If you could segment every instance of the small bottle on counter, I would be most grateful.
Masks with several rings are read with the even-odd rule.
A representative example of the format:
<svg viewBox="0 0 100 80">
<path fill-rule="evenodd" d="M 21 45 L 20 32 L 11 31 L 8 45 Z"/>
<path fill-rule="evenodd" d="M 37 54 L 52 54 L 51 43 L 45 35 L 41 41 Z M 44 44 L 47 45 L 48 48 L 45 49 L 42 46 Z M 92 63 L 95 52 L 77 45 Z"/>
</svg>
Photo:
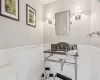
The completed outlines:
<svg viewBox="0 0 100 80">
<path fill-rule="evenodd" d="M 54 78 L 53 74 L 50 74 L 49 76 L 49 80 L 54 80 Z"/>
<path fill-rule="evenodd" d="M 44 80 L 44 74 L 42 74 L 40 80 Z"/>
<path fill-rule="evenodd" d="M 45 74 L 46 77 L 49 77 L 50 72 L 50 68 L 48 67 L 46 67 L 45 70 L 46 73 Z"/>
</svg>

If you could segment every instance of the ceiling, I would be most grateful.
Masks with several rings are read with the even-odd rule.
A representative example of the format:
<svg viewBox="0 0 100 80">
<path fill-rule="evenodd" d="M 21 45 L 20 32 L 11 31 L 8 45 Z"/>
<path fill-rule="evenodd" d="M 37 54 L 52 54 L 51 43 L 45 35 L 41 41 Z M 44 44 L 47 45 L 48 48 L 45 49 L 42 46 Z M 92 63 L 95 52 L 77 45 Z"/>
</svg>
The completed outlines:
<svg viewBox="0 0 100 80">
<path fill-rule="evenodd" d="M 42 4 L 47 4 L 55 1 L 57 0 L 40 0 Z"/>
</svg>

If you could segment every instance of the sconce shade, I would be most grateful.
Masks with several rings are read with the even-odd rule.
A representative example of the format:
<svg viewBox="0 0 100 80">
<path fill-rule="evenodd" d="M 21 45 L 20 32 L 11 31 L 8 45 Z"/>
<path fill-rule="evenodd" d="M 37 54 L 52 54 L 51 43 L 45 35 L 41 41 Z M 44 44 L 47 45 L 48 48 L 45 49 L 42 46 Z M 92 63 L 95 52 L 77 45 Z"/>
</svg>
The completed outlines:
<svg viewBox="0 0 100 80">
<path fill-rule="evenodd" d="M 47 19 L 51 19 L 52 17 L 50 13 L 47 14 Z"/>
<path fill-rule="evenodd" d="M 48 13 L 47 18 L 49 24 L 52 24 L 52 17 L 50 13 Z"/>
<path fill-rule="evenodd" d="M 76 20 L 80 20 L 81 18 L 81 13 L 82 11 L 80 6 L 78 6 L 76 7 L 75 18 Z"/>
<path fill-rule="evenodd" d="M 76 13 L 81 13 L 82 11 L 83 10 L 78 10 L 74 13 L 78 14 Z"/>
</svg>

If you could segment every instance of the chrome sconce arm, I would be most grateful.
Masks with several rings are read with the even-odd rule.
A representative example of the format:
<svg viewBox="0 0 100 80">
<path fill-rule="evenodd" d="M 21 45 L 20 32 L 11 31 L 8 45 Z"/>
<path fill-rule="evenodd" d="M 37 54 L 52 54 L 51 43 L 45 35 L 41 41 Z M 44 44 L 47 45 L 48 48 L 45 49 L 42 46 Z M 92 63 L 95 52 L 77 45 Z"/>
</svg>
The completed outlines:
<svg viewBox="0 0 100 80">
<path fill-rule="evenodd" d="M 88 36 L 92 37 L 95 33 L 96 34 L 100 37 L 100 31 L 96 31 L 98 32 L 94 32 L 87 35 Z"/>
</svg>

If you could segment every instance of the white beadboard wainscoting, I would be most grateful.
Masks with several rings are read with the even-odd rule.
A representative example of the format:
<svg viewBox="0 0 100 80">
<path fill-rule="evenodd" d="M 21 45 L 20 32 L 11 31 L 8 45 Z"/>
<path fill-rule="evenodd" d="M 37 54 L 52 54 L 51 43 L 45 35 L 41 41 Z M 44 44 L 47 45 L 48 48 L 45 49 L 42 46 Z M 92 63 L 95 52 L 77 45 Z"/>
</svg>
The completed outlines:
<svg viewBox="0 0 100 80">
<path fill-rule="evenodd" d="M 31 45 L 33 46 L 29 46 L 14 48 L 0 50 L 0 67 L 1 65 L 0 72 L 0 80 L 39 80 L 41 73 L 42 75 L 43 69 L 43 61 L 44 63 L 43 59 L 44 61 L 43 56 L 43 52 L 42 45 Z"/>
<path fill-rule="evenodd" d="M 39 80 L 41 73 L 42 75 L 44 65 L 44 61 L 43 50 L 45 50 L 51 47 L 50 46 L 49 44 L 47 45 L 34 45 L 30 46 L 22 47 L 7 49 L 0 50 L 0 80 Z M 90 46 L 84 45 L 78 45 L 78 50 L 79 54 L 78 61 L 78 80 L 100 80 L 100 75 L 99 77 L 100 71 L 100 49 Z M 73 72 L 74 68 L 72 66 L 66 65 L 64 66 L 64 70 L 61 72 L 60 69 L 61 71 L 60 66 L 62 65 L 58 64 L 49 62 L 47 62 L 47 66 L 50 66 L 51 70 L 51 72 L 56 73 L 61 73 L 67 76 L 70 77 L 74 80 L 74 70 Z"/>
</svg>

